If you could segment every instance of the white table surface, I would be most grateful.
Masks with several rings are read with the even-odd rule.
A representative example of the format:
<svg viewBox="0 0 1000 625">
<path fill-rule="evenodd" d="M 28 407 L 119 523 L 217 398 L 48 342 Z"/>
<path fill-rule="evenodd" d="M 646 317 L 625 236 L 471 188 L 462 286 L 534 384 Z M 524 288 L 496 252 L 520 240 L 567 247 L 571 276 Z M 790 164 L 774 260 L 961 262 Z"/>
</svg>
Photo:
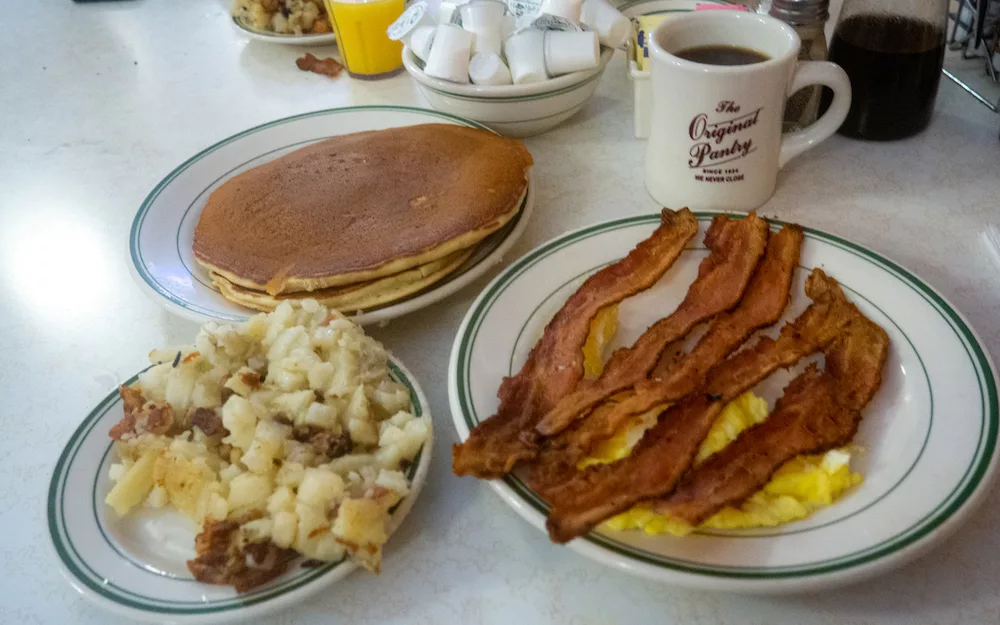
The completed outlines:
<svg viewBox="0 0 1000 625">
<path fill-rule="evenodd" d="M 140 0 L 79 5 L 63 0 L 38 0 L 5 7 L 0 67 L 0 374 L 0 623 L 119 623 L 74 592 L 58 572 L 45 528 L 44 501 L 50 473 L 64 442 L 93 405 L 143 365 L 149 348 L 191 341 L 197 326 L 169 314 L 139 291 L 127 271 L 126 241 L 134 212 L 150 189 L 179 162 L 219 139 L 268 120 L 316 109 L 357 104 L 421 104 L 407 75 L 374 84 L 302 73 L 293 64 L 300 50 L 247 41 L 233 29 L 220 0 Z M 430 479 L 411 516 L 389 546 L 381 576 L 357 573 L 304 605 L 274 617 L 279 623 L 788 623 L 805 625 L 863 623 L 1000 623 L 1000 485 L 963 530 L 923 559 L 865 585 L 813 595 L 760 598 L 693 592 L 634 579 L 551 543 L 523 521 L 482 483 L 450 473 L 450 446 L 454 440 L 444 381 L 452 336 L 486 277 L 446 301 L 372 331 L 416 373 L 429 397 L 438 434 Z M 1000 151 L 997 117 L 944 80 L 931 129 L 912 140 L 874 145 L 836 137 L 789 165 L 764 213 L 838 233 L 896 259 L 942 291 L 968 317 L 994 355 L 1000 353 Z M 537 203 L 534 219 L 508 261 L 563 231 L 607 218 L 655 210 L 642 185 L 643 144 L 631 138 L 631 89 L 618 54 L 587 109 L 562 127 L 526 142 L 536 161 Z"/>
</svg>

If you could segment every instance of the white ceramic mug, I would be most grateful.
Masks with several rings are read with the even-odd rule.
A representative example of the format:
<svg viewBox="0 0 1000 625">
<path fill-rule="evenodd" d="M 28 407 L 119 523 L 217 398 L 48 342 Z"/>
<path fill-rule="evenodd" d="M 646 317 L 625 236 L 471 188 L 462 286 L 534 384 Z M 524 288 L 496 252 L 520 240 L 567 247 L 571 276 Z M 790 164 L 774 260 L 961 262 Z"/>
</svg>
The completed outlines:
<svg viewBox="0 0 1000 625">
<path fill-rule="evenodd" d="M 837 65 L 826 62 L 798 62 L 800 39 L 789 25 L 770 17 L 746 12 L 708 11 L 675 16 L 659 25 L 650 35 L 650 52 L 652 93 L 651 131 L 648 141 L 645 173 L 646 187 L 655 200 L 665 207 L 711 210 L 750 210 L 763 205 L 774 192 L 779 169 L 792 158 L 832 136 L 844 120 L 850 107 L 851 89 L 847 74 Z M 825 114 L 806 129 L 782 135 L 782 118 L 787 97 L 809 85 L 824 85 L 832 89 L 835 97 Z M 746 65 L 708 65 L 679 58 L 674 53 L 701 46 L 734 46 L 751 49 L 767 56 L 767 60 Z"/>
</svg>

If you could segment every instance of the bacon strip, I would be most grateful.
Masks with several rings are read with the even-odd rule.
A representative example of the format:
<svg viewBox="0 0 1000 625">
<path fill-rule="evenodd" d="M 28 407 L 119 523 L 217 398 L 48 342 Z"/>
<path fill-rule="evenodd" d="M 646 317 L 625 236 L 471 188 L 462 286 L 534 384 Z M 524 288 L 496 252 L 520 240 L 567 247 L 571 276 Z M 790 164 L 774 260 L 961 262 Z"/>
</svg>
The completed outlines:
<svg viewBox="0 0 1000 625">
<path fill-rule="evenodd" d="M 593 407 L 617 392 L 629 388 L 647 377 L 669 344 L 684 336 L 696 325 L 736 305 L 740 300 L 767 245 L 768 226 L 765 220 L 752 213 L 742 220 L 733 220 L 725 216 L 715 217 L 706 235 L 705 244 L 713 252 L 699 266 L 699 273 L 679 307 L 671 314 L 649 327 L 631 348 L 619 350 L 613 354 L 601 376 L 591 384 L 585 385 L 562 399 L 535 427 L 541 435 L 552 436 L 564 430 Z"/>
<path fill-rule="evenodd" d="M 861 410 L 871 399 L 881 385 L 883 367 L 888 355 L 889 338 L 883 329 L 866 318 L 857 317 L 826 352 L 826 368 L 820 375 L 814 365 L 794 380 L 787 388 L 768 419 L 744 431 L 736 440 L 693 470 L 670 497 L 655 505 L 657 510 L 695 526 L 728 505 L 737 505 L 764 486 L 781 465 L 798 455 L 820 453 L 847 444 L 854 436 L 861 419 Z"/>
<path fill-rule="evenodd" d="M 589 332 L 590 322 L 600 309 L 650 287 L 669 269 L 698 228 L 696 217 L 686 209 L 676 212 L 664 209 L 661 215 L 661 224 L 650 238 L 640 243 L 623 259 L 591 276 L 567 301 L 546 327 L 542 337 L 517 375 L 504 379 L 499 390 L 500 405 L 497 413 L 479 424 L 464 443 L 453 446 L 453 472 L 457 475 L 472 475 L 483 478 L 496 478 L 510 471 L 517 461 L 533 457 L 536 452 L 533 429 L 539 417 L 551 408 L 557 400 L 575 387 L 583 375 L 582 347 Z"/>
<path fill-rule="evenodd" d="M 590 452 L 597 443 L 615 434 L 632 416 L 644 413 L 658 405 L 675 402 L 696 389 L 704 381 L 708 371 L 746 341 L 755 330 L 774 324 L 779 320 L 788 304 L 792 278 L 799 261 L 803 234 L 799 226 L 786 226 L 779 232 L 770 234 L 766 253 L 737 307 L 715 319 L 709 330 L 689 353 L 681 357 L 659 377 L 655 376 L 636 385 L 633 393 L 609 409 L 596 409 L 553 442 L 553 447 L 565 447 L 564 453 L 576 462 Z"/>
<path fill-rule="evenodd" d="M 670 493 L 692 462 L 698 447 L 718 415 L 728 403 L 780 368 L 789 366 L 830 344 L 851 320 L 861 315 L 844 296 L 838 284 L 819 269 L 814 269 L 806 282 L 806 294 L 814 301 L 796 320 L 784 326 L 777 340 L 765 337 L 749 348 L 722 362 L 710 372 L 706 385 L 661 415 L 657 424 L 648 430 L 629 456 L 615 463 L 590 467 L 573 475 L 568 481 L 544 494 L 553 505 L 546 525 L 553 541 L 562 543 L 584 534 L 606 519 L 628 509 L 637 502 Z"/>
</svg>

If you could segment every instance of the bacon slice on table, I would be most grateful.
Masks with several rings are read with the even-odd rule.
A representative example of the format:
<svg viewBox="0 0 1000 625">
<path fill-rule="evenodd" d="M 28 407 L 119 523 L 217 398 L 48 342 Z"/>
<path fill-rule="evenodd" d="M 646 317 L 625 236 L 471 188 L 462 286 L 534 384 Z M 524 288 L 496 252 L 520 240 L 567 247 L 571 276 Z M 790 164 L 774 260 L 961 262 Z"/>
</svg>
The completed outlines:
<svg viewBox="0 0 1000 625">
<path fill-rule="evenodd" d="M 343 69 L 343 65 L 332 58 L 319 59 L 310 53 L 306 53 L 303 57 L 296 59 L 296 66 L 303 71 L 308 71 L 334 78 L 338 76 Z"/>
<path fill-rule="evenodd" d="M 853 438 L 861 419 L 861 412 L 881 386 L 883 367 L 888 355 L 889 338 L 883 329 L 866 318 L 858 317 L 825 352 L 826 363 L 824 372 L 820 374 L 814 365 L 799 376 L 786 388 L 773 413 L 764 421 L 745 430 L 736 440 L 693 470 L 669 497 L 655 505 L 656 510 L 693 525 L 697 525 L 727 505 L 737 505 L 764 486 L 783 463 L 801 454 L 821 453 L 846 444 Z"/>
<path fill-rule="evenodd" d="M 619 391 L 626 389 L 645 379 L 670 344 L 686 335 L 695 325 L 731 308 L 739 302 L 766 247 L 768 236 L 768 223 L 752 212 L 741 221 L 722 216 L 715 217 L 705 237 L 705 243 L 712 253 L 700 265 L 697 279 L 691 284 L 683 301 L 673 313 L 650 326 L 631 348 L 618 350 L 613 354 L 600 377 L 592 383 L 584 385 L 562 399 L 535 427 L 541 435 L 552 436 L 562 431 L 596 405 Z"/>
<path fill-rule="evenodd" d="M 671 493 L 681 476 L 689 467 L 699 446 L 724 406 L 781 367 L 791 366 L 802 358 L 820 350 L 837 338 L 850 321 L 862 315 L 845 297 L 838 284 L 818 268 L 807 278 L 806 293 L 813 302 L 796 320 L 784 326 L 777 340 L 765 337 L 752 346 L 725 360 L 710 371 L 705 385 L 662 414 L 656 424 L 647 431 L 628 457 L 614 463 L 589 467 L 544 494 L 552 506 L 547 524 L 551 539 L 556 542 L 566 542 L 589 531 L 608 518 L 626 510 L 640 501 Z"/>
<path fill-rule="evenodd" d="M 690 352 L 681 356 L 659 376 L 638 383 L 628 396 L 620 401 L 601 405 L 554 440 L 552 446 L 563 449 L 564 460 L 574 464 L 592 450 L 597 443 L 612 436 L 623 427 L 632 416 L 644 413 L 660 405 L 675 402 L 693 391 L 704 382 L 708 371 L 745 342 L 755 330 L 774 324 L 780 319 L 789 301 L 792 277 L 798 264 L 803 236 L 801 227 L 790 225 L 769 236 L 767 249 L 737 307 L 715 318 L 707 332 Z"/>
<path fill-rule="evenodd" d="M 453 446 L 453 472 L 458 475 L 472 475 L 483 478 L 497 478 L 510 471 L 516 462 L 535 455 L 534 427 L 538 418 L 550 409 L 558 399 L 573 389 L 583 376 L 582 347 L 589 332 L 590 322 L 600 309 L 650 287 L 669 269 L 698 228 L 697 219 L 686 209 L 675 212 L 664 209 L 661 215 L 661 224 L 648 239 L 641 242 L 623 259 L 595 273 L 572 295 L 549 323 L 522 368 L 515 376 L 504 379 L 498 392 L 500 403 L 497 413 L 475 427 L 466 442 Z"/>
</svg>

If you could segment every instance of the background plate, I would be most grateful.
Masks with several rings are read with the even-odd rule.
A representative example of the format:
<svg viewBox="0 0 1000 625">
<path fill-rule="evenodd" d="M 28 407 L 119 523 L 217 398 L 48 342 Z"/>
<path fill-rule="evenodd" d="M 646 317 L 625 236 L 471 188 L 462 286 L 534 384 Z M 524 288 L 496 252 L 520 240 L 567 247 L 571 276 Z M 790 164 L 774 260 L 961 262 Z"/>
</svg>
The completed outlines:
<svg viewBox="0 0 1000 625">
<path fill-rule="evenodd" d="M 200 152 L 178 167 L 156 186 L 142 204 L 133 222 L 129 244 L 132 274 L 141 288 L 171 312 L 200 323 L 210 320 L 242 322 L 257 312 L 228 301 L 212 288 L 208 272 L 194 260 L 192 251 L 193 231 L 210 193 L 232 176 L 317 141 L 339 135 L 362 131 L 429 123 L 447 123 L 489 130 L 475 122 L 436 111 L 402 106 L 359 106 L 324 110 L 285 118 L 255 127 L 228 138 Z M 478 243 L 471 257 L 445 278 L 424 290 L 396 302 L 352 315 L 352 311 L 342 311 L 357 323 L 365 325 L 398 317 L 436 302 L 464 287 L 501 261 L 504 254 L 522 234 L 530 217 L 534 202 L 533 184 L 529 176 L 528 188 L 519 212 L 502 228 Z"/>
<path fill-rule="evenodd" d="M 232 22 L 237 29 L 252 38 L 258 40 L 270 43 L 275 43 L 287 45 L 328 45 L 336 43 L 336 38 L 335 33 L 294 35 L 296 34 L 281 34 L 268 31 L 262 31 L 254 28 L 247 24 L 241 19 L 231 15 Z"/>
<path fill-rule="evenodd" d="M 249 619 L 295 605 L 350 573 L 357 567 L 348 560 L 303 569 L 297 562 L 282 577 L 241 595 L 230 588 L 195 582 L 184 566 L 184 545 L 173 547 L 171 539 L 185 535 L 184 523 L 171 523 L 171 510 L 164 510 L 159 520 L 145 516 L 142 509 L 120 521 L 103 502 L 112 485 L 107 473 L 114 456 L 107 430 L 121 419 L 122 403 L 115 389 L 82 422 L 65 447 L 54 470 L 48 491 L 47 520 L 49 535 L 64 576 L 76 590 L 101 607 L 130 618 L 154 622 L 209 623 Z M 425 481 L 430 466 L 433 430 L 410 470 L 411 491 L 393 510 L 389 530 L 394 531 L 409 512 Z M 398 360 L 390 359 L 390 377 L 409 388 L 415 416 L 430 415 L 427 400 L 414 378 Z M 387 555 L 384 565 L 391 568 L 393 559 Z M 124 383 L 133 384 L 137 375 Z"/>
</svg>

